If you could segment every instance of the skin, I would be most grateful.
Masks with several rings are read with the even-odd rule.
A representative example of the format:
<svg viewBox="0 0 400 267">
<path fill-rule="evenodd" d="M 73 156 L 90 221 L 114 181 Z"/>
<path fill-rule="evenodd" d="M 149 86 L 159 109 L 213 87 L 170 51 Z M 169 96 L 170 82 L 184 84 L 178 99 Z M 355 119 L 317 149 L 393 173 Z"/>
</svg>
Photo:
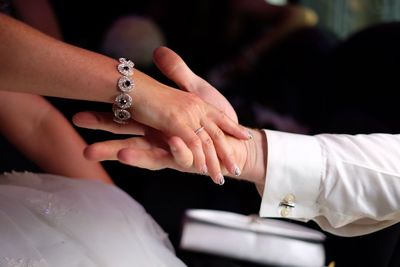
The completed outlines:
<svg viewBox="0 0 400 267">
<path fill-rule="evenodd" d="M 80 112 L 74 116 L 73 121 L 78 126 L 93 129 L 99 129 L 121 134 L 132 134 L 141 136 L 120 140 L 112 140 L 91 144 L 85 151 L 85 156 L 91 160 L 118 160 L 123 163 L 133 166 L 154 170 L 170 168 L 185 172 L 197 173 L 193 163 L 193 155 L 182 139 L 176 136 L 169 137 L 156 130 L 137 123 L 126 126 L 118 126 L 113 123 L 110 115 L 105 113 L 91 112 Z M 159 69 L 182 89 L 197 95 L 209 103 L 225 111 L 228 116 L 237 122 L 237 116 L 229 102 L 212 86 L 192 72 L 178 55 L 166 47 L 159 47 L 154 54 L 154 60 Z M 267 141 L 264 133 L 258 130 L 248 129 L 253 137 L 249 142 L 227 136 L 227 144 L 231 147 L 233 155 L 241 171 L 239 175 L 233 175 L 223 167 L 222 171 L 226 175 L 239 179 L 247 180 L 255 184 L 259 190 L 263 190 L 266 172 L 267 154 Z"/>
<path fill-rule="evenodd" d="M 87 144 L 75 130 L 67 119 L 53 106 L 44 98 L 40 96 L 25 93 L 7 92 L 0 83 L 0 122 L 0 131 L 4 136 L 11 143 L 45 172 L 74 178 L 98 180 L 110 184 L 114 183 L 111 178 L 99 163 L 87 160 L 82 153 Z M 49 3 L 45 0 L 37 0 L 33 5 L 31 1 L 21 0 L 14 0 L 13 5 L 19 19 L 20 19 L 39 30 L 60 40 L 62 35 L 53 12 Z"/>
<path fill-rule="evenodd" d="M 0 71 L 0 82 L 4 90 L 67 98 L 113 103 L 117 93 L 116 82 L 121 76 L 116 70 L 117 60 L 61 42 L 5 15 L 0 14 L 0 60 L 2 64 Z M 133 98 L 133 107 L 131 111 L 134 120 L 157 130 L 168 136 L 179 136 L 191 151 L 194 158 L 194 166 L 198 172 L 208 173 L 216 183 L 220 183 L 223 178 L 218 158 L 222 159 L 222 163 L 229 169 L 230 173 L 234 173 L 237 165 L 232 156 L 232 152 L 227 143 L 227 134 L 246 141 L 249 137 L 247 130 L 228 117 L 225 113 L 209 104 L 193 93 L 177 90 L 159 82 L 136 69 L 133 76 L 135 83 L 135 88 L 131 94 Z M 202 126 L 206 129 L 198 136 L 194 131 Z"/>
<path fill-rule="evenodd" d="M 60 112 L 46 100 L 42 97 L 23 93 L 8 92 L 0 91 L 0 104 L 2 108 L 0 110 L 0 132 L 26 156 L 31 159 L 34 163 L 46 172 L 76 178 L 100 180 L 106 183 L 113 184 L 112 180 L 102 167 L 96 162 L 90 161 L 84 157 L 82 151 L 87 145 L 72 126 Z"/>
</svg>

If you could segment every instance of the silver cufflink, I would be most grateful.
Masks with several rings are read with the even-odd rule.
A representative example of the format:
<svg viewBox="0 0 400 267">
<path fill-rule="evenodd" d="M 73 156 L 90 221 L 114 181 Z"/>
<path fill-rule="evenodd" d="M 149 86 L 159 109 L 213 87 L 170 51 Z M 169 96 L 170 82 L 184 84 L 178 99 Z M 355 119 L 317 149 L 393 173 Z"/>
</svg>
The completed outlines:
<svg viewBox="0 0 400 267">
<path fill-rule="evenodd" d="M 290 194 L 287 194 L 284 199 L 279 203 L 280 210 L 280 214 L 282 217 L 286 217 L 290 215 L 291 210 L 295 208 L 295 199 L 294 195 Z"/>
</svg>

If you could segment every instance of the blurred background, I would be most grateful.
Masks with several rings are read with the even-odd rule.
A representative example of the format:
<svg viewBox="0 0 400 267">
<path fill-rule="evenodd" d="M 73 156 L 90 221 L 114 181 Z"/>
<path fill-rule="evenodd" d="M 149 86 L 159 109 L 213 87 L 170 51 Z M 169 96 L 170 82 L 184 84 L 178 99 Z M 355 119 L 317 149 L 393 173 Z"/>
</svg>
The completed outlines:
<svg viewBox="0 0 400 267">
<path fill-rule="evenodd" d="M 332 30 L 339 36 L 343 38 L 372 24 L 384 22 L 397 21 L 400 17 L 400 2 L 395 0 L 340 0 L 330 1 L 324 0 L 320 1 L 312 0 L 302 0 L 301 3 L 315 10 L 319 16 L 320 20 L 320 24 Z"/>
<path fill-rule="evenodd" d="M 176 51 L 198 75 L 206 79 L 226 96 L 235 108 L 243 125 L 305 134 L 332 133 L 344 133 L 399 132 L 397 93 L 399 85 L 398 72 L 400 65 L 400 0 L 268 0 L 191 0 L 104 1 L 49 0 L 57 19 L 64 40 L 69 43 L 117 58 L 121 56 L 131 58 L 139 69 L 165 83 L 173 85 L 158 72 L 151 59 L 153 49 L 163 44 Z M 190 266 L 258 266 L 257 264 L 205 255 L 194 254 L 178 249 L 184 210 L 191 208 L 203 208 L 230 211 L 248 215 L 258 213 L 260 202 L 256 189 L 249 183 L 228 179 L 224 186 L 218 187 L 205 177 L 180 173 L 170 170 L 154 172 L 124 166 L 115 162 L 103 162 L 105 166 L 120 187 L 141 203 L 170 236 L 179 256 Z M 396 225 L 377 233 L 355 238 L 342 238 L 329 235 L 326 242 L 327 262 L 335 261 L 338 266 L 400 266 L 399 234 L 400 227 Z M 1 154 L 2 171 L 17 170 L 41 171 L 8 144 L 5 140 L 1 140 L 4 149 Z M 77 110 L 110 110 L 109 105 L 49 98 L 69 119 Z M 77 129 L 89 143 L 116 137 L 102 132 Z M 17 17 L 25 15 L 13 7 L 13 1 L 8 9 Z M 306 223 L 307 227 L 318 229 L 313 223 Z M 26 4 L 35 5 L 33 1 L 25 0 Z M 40 16 L 40 10 L 33 9 L 35 13 Z"/>
</svg>

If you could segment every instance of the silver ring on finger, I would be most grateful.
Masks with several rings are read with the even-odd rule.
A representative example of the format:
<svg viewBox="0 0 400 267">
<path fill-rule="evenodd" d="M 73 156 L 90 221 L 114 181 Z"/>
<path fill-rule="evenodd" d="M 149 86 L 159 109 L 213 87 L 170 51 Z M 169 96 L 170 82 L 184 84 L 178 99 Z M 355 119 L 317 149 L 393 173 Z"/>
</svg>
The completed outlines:
<svg viewBox="0 0 400 267">
<path fill-rule="evenodd" d="M 197 135 L 204 130 L 204 129 L 203 125 L 202 127 L 200 127 L 193 132 Z"/>
</svg>

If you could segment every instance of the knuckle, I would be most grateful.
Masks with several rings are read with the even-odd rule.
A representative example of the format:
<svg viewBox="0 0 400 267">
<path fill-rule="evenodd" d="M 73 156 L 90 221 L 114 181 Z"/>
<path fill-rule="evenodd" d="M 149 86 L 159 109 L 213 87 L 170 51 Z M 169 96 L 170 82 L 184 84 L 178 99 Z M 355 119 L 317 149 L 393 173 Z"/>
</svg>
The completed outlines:
<svg viewBox="0 0 400 267">
<path fill-rule="evenodd" d="M 193 94 L 188 94 L 188 98 L 186 103 L 187 105 L 186 109 L 187 108 L 193 111 L 197 111 L 201 109 L 203 101 L 197 96 Z"/>
<path fill-rule="evenodd" d="M 211 133 L 213 141 L 214 140 L 220 140 L 224 138 L 225 136 L 224 132 L 219 128 L 218 128 Z"/>
<path fill-rule="evenodd" d="M 230 160 L 234 159 L 234 153 L 230 151 L 223 153 L 221 153 L 220 157 L 221 161 L 225 161 L 223 162 L 227 163 L 227 161 L 232 161 Z"/>
<path fill-rule="evenodd" d="M 212 139 L 210 137 L 206 137 L 208 138 L 204 139 L 204 142 L 203 140 L 205 148 L 208 149 L 212 148 L 214 145 Z"/>
<path fill-rule="evenodd" d="M 216 121 L 220 121 L 219 122 L 226 120 L 227 117 L 226 116 L 225 112 L 223 110 L 215 109 L 214 109 L 212 113 L 211 113 L 208 115 Z"/>
<path fill-rule="evenodd" d="M 184 121 L 181 116 L 178 115 L 178 113 L 175 114 L 168 114 L 167 121 L 165 121 L 160 129 L 162 131 L 170 134 L 174 133 L 176 133 L 172 135 L 177 135 L 177 134 L 179 131 L 184 129 L 186 123 L 184 123 Z"/>
<path fill-rule="evenodd" d="M 219 110 L 218 113 L 218 118 L 222 120 L 225 119 L 226 115 L 225 117 L 225 112 L 221 110 Z"/>
<path fill-rule="evenodd" d="M 200 148 L 202 147 L 202 143 L 200 139 L 196 136 L 194 137 L 189 141 L 188 145 L 193 148 Z"/>
<path fill-rule="evenodd" d="M 179 117 L 180 112 L 176 110 L 172 110 L 174 111 L 169 112 L 166 117 L 167 118 L 167 122 L 171 124 L 170 125 L 174 126 L 178 126 L 182 124 L 182 120 L 180 115 Z"/>
</svg>

